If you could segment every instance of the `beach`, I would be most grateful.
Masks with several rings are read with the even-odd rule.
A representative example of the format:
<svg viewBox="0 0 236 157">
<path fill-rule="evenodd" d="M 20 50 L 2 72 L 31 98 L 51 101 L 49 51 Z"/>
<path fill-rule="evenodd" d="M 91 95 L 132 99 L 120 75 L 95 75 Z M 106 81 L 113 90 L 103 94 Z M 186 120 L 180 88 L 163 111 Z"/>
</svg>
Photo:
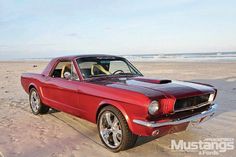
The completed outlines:
<svg viewBox="0 0 236 157">
<path fill-rule="evenodd" d="M 86 121 L 67 114 L 62 112 L 51 112 L 48 114 L 36 116 L 31 113 L 28 101 L 28 96 L 22 88 L 20 81 L 21 73 L 28 72 L 33 72 L 40 73 L 44 69 L 48 62 L 46 61 L 1 61 L 0 64 L 0 121 L 0 156 L 9 157 L 66 157 L 88 157 L 92 156 L 97 157 L 103 156 L 112 157 L 125 156 L 123 157 L 143 156 L 147 157 L 156 156 L 183 156 L 187 157 L 192 156 L 199 156 L 199 153 L 179 152 L 174 151 L 170 148 L 171 140 L 199 141 L 208 138 L 229 138 L 236 139 L 236 65 L 236 61 L 228 61 L 178 62 L 173 61 L 157 62 L 132 62 L 145 76 L 151 77 L 193 81 L 210 84 L 214 86 L 218 89 L 218 94 L 215 102 L 219 104 L 216 116 L 212 119 L 200 125 L 183 132 L 168 135 L 157 139 L 153 139 L 140 137 L 135 147 L 126 151 L 117 153 L 113 153 L 105 149 L 99 138 L 96 125 Z M 216 156 L 235 156 L 236 149 L 221 153 Z"/>
</svg>

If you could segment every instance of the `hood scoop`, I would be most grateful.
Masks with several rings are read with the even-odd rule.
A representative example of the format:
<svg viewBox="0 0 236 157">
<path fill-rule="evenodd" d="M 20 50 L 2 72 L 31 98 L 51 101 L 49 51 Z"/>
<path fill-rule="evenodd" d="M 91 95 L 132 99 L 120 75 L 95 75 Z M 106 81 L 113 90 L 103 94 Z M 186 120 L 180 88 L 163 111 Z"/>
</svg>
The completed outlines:
<svg viewBox="0 0 236 157">
<path fill-rule="evenodd" d="M 171 83 L 173 81 L 169 80 L 161 80 L 160 79 L 159 84 L 164 84 Z"/>
<path fill-rule="evenodd" d="M 164 79 L 160 80 L 162 79 L 154 79 L 140 78 L 136 78 L 133 80 L 140 81 L 149 83 L 158 84 L 165 84 L 173 82 L 170 80 Z"/>
</svg>

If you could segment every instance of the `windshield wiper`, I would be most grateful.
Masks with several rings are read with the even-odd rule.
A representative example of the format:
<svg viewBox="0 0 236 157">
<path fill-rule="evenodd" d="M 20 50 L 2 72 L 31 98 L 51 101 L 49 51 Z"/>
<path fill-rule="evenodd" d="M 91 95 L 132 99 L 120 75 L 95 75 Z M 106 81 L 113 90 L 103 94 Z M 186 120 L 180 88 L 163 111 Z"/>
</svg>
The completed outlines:
<svg viewBox="0 0 236 157">
<path fill-rule="evenodd" d="M 137 76 L 141 76 L 139 74 L 127 73 L 121 73 L 117 74 L 113 74 L 109 75 L 105 74 L 94 75 L 90 75 L 90 76 L 86 78 L 90 80 L 93 79 L 106 78 L 119 76 L 117 77 L 123 77 L 121 76 L 125 77 L 128 76 L 126 77 Z"/>
<path fill-rule="evenodd" d="M 140 75 L 132 73 L 120 73 L 116 74 L 113 74 L 113 76 L 140 76 Z"/>
<path fill-rule="evenodd" d="M 98 75 L 91 75 L 88 77 L 87 78 L 89 79 L 103 77 L 109 77 L 111 75 L 104 74 L 100 74 Z"/>
</svg>

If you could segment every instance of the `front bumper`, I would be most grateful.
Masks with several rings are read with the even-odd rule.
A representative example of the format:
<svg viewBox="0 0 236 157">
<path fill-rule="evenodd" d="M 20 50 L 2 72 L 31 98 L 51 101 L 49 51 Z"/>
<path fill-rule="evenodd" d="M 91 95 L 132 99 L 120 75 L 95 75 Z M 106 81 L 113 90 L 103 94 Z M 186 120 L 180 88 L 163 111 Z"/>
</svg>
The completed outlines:
<svg viewBox="0 0 236 157">
<path fill-rule="evenodd" d="M 215 114 L 217 106 L 217 104 L 213 104 L 208 110 L 201 112 L 201 113 L 187 118 L 177 119 L 165 122 L 146 121 L 135 119 L 134 118 L 133 122 L 142 126 L 144 126 L 152 128 L 156 128 L 160 127 L 169 126 L 177 125 L 188 122 L 195 122 L 193 121 L 203 122 L 209 119 Z"/>
</svg>

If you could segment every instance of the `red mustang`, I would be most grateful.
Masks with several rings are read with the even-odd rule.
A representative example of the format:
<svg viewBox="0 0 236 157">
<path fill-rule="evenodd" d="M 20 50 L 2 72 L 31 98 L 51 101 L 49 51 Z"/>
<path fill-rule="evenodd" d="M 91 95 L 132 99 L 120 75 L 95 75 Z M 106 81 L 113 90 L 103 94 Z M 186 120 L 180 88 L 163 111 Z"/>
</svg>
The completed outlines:
<svg viewBox="0 0 236 157">
<path fill-rule="evenodd" d="M 47 113 L 50 107 L 82 118 L 97 124 L 100 137 L 107 148 L 115 152 L 131 148 L 135 143 L 138 136 L 154 136 L 159 137 L 167 134 L 186 130 L 189 124 L 202 122 L 213 116 L 217 105 L 213 103 L 217 90 L 209 85 L 185 81 L 178 81 L 146 78 L 129 62 L 124 58 L 115 56 L 101 55 L 80 55 L 76 56 L 59 57 L 52 60 L 41 74 L 36 74 L 28 73 L 22 74 L 21 81 L 23 88 L 29 95 L 30 106 L 34 115 Z"/>
</svg>

